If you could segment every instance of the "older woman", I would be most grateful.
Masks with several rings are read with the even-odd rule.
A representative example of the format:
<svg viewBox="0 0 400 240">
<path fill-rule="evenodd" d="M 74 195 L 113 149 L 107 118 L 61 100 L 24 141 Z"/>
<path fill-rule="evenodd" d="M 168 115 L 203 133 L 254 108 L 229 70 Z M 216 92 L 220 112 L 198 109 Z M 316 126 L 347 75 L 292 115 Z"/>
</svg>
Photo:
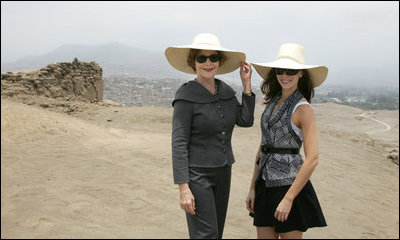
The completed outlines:
<svg viewBox="0 0 400 240">
<path fill-rule="evenodd" d="M 217 36 L 207 33 L 196 35 L 191 45 L 171 47 L 166 49 L 165 54 L 170 64 L 178 70 L 196 75 L 195 79 L 184 84 L 178 89 L 172 104 L 174 108 L 172 135 L 172 156 L 174 183 L 179 185 L 180 197 L 180 207 L 185 211 L 188 225 L 190 238 L 222 238 L 230 191 L 231 173 L 231 166 L 235 162 L 231 145 L 231 137 L 235 124 L 244 127 L 249 127 L 253 125 L 254 118 L 255 96 L 251 91 L 251 65 L 245 62 L 245 53 L 229 50 L 221 47 Z M 224 82 L 215 78 L 215 75 L 232 72 L 239 67 L 243 87 L 242 104 L 239 103 L 232 88 Z"/>
</svg>

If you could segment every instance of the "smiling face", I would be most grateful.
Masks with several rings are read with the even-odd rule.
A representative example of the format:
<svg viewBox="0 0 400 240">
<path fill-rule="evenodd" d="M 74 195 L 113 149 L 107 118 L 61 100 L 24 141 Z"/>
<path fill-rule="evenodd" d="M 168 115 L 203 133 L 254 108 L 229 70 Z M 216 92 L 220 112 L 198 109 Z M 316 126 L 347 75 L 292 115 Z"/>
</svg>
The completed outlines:
<svg viewBox="0 0 400 240">
<path fill-rule="evenodd" d="M 214 78 L 219 68 L 219 65 L 220 61 L 215 62 L 211 62 L 211 61 L 208 57 L 205 63 L 200 63 L 196 61 L 195 62 L 195 66 L 198 77 L 207 79 Z M 197 54 L 197 56 L 203 55 L 204 56 L 210 56 L 214 54 L 217 54 L 217 51 L 209 50 L 200 50 Z"/>
<path fill-rule="evenodd" d="M 283 74 L 278 75 L 277 73 L 276 75 L 277 79 L 282 88 L 283 91 L 291 91 L 297 89 L 299 80 L 303 75 L 303 71 L 301 69 L 297 74 L 293 75 L 287 75 L 286 71 L 285 73 L 284 71 Z"/>
</svg>

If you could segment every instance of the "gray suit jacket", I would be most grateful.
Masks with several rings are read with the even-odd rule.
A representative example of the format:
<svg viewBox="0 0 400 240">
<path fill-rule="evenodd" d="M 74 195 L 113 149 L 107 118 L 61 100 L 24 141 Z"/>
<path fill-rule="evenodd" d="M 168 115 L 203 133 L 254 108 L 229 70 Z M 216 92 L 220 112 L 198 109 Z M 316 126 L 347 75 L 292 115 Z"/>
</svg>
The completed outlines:
<svg viewBox="0 0 400 240">
<path fill-rule="evenodd" d="M 234 158 L 231 145 L 231 137 L 235 124 L 242 127 L 252 127 L 254 119 L 255 95 L 249 96 L 242 93 L 242 104 L 240 104 L 235 96 L 236 92 L 228 85 L 222 81 L 215 79 L 218 86 L 218 92 L 215 96 L 209 92 L 206 88 L 196 81 L 190 81 L 182 85 L 177 91 L 172 104 L 174 108 L 173 116 L 172 137 L 172 157 L 174 181 L 175 184 L 189 182 L 189 167 L 220 167 L 225 165 L 234 163 Z"/>
</svg>

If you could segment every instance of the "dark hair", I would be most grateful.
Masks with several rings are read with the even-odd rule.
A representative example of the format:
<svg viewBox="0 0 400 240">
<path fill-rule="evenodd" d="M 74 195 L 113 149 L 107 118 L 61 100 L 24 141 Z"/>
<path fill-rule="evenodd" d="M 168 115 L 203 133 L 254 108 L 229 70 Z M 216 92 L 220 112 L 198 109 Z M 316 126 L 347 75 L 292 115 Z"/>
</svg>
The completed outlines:
<svg viewBox="0 0 400 240">
<path fill-rule="evenodd" d="M 197 55 L 201 50 L 199 49 L 191 49 L 188 55 L 187 61 L 188 65 L 192 67 L 192 68 L 196 73 L 195 62 L 195 58 Z M 218 53 L 221 57 L 221 60 L 219 62 L 219 67 L 221 67 L 225 61 L 226 59 L 225 55 L 221 51 L 217 51 L 217 55 Z"/>
<path fill-rule="evenodd" d="M 261 90 L 265 95 L 264 100 L 264 104 L 265 104 L 269 103 L 272 99 L 274 97 L 282 90 L 282 88 L 277 80 L 275 68 L 272 68 L 269 72 L 268 76 L 267 77 L 261 84 Z M 298 88 L 299 90 L 309 103 L 311 103 L 311 100 L 314 96 L 314 90 L 310 79 L 307 70 L 301 70 L 303 71 L 303 75 L 299 80 L 298 84 Z"/>
</svg>

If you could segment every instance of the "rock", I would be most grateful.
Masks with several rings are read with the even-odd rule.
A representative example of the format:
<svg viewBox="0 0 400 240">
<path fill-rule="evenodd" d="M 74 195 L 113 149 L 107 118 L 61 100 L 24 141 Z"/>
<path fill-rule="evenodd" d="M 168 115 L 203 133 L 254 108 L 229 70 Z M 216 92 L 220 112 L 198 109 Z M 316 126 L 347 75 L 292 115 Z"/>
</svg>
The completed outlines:
<svg viewBox="0 0 400 240">
<path fill-rule="evenodd" d="M 388 150 L 390 152 L 387 154 L 387 158 L 391 159 L 392 162 L 398 165 L 399 165 L 399 149 L 397 148 L 393 148 Z"/>
<path fill-rule="evenodd" d="M 102 69 L 97 63 L 93 62 L 88 63 L 79 61 L 76 57 L 72 63 L 53 63 L 34 72 L 26 73 L 20 72 L 15 74 L 11 72 L 1 74 L 1 95 L 6 96 L 31 95 L 45 96 L 50 98 L 65 99 L 70 99 L 94 102 L 101 101 L 103 98 L 103 84 Z"/>
<path fill-rule="evenodd" d="M 102 101 L 98 102 L 99 105 L 104 106 L 111 106 L 118 107 L 122 107 L 122 104 L 118 103 L 115 102 L 108 99 L 103 99 Z"/>
</svg>

